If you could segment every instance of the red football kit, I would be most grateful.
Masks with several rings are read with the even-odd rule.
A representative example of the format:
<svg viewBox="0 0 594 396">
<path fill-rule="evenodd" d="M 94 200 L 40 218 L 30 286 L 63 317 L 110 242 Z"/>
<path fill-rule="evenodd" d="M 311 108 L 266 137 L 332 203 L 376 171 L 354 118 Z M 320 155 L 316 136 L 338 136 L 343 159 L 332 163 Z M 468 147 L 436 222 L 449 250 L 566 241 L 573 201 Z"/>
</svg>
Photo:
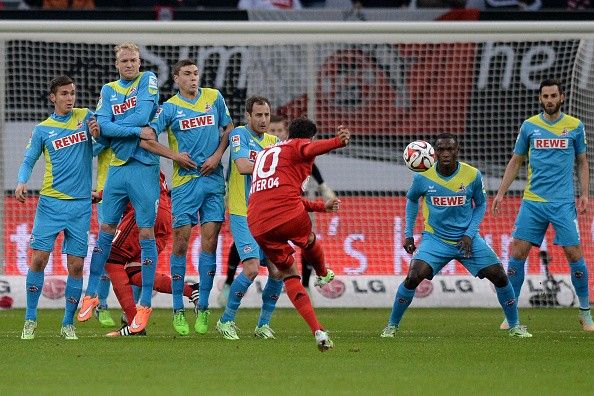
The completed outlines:
<svg viewBox="0 0 594 396">
<path fill-rule="evenodd" d="M 134 318 L 136 311 L 133 293 L 131 285 L 142 287 L 141 269 L 140 265 L 141 257 L 141 250 L 139 242 L 139 233 L 135 218 L 135 211 L 129 204 L 116 231 L 111 251 L 105 267 L 112 284 L 114 292 L 127 318 Z M 168 189 L 165 179 L 165 175 L 161 172 L 159 205 L 154 230 L 158 254 L 162 252 L 172 235 L 171 199 L 168 194 Z M 171 294 L 171 276 L 165 273 L 157 272 L 155 275 L 154 290 L 164 293 Z M 190 298 L 194 289 L 188 284 L 184 284 L 184 295 Z M 131 263 L 138 263 L 130 266 Z"/>
<path fill-rule="evenodd" d="M 312 202 L 302 198 L 303 185 L 311 173 L 315 157 L 344 146 L 338 138 L 313 141 L 309 139 L 290 139 L 265 149 L 258 154 L 253 170 L 249 199 L 247 220 L 252 235 L 266 255 L 276 266 L 286 267 L 292 265 L 294 249 L 289 245 L 288 240 L 302 248 L 306 247 L 312 228 L 312 224 L 307 212 L 325 212 L 324 202 L 320 201 Z"/>
<path fill-rule="evenodd" d="M 139 240 L 139 232 L 138 227 L 135 221 L 135 211 L 129 203 L 117 228 L 108 262 L 114 263 L 125 264 L 136 262 L 140 263 L 141 251 Z M 161 172 L 159 205 L 154 228 L 155 237 L 158 254 L 164 249 L 172 235 L 171 199 L 168 194 L 168 187 L 165 179 L 165 175 Z"/>
</svg>

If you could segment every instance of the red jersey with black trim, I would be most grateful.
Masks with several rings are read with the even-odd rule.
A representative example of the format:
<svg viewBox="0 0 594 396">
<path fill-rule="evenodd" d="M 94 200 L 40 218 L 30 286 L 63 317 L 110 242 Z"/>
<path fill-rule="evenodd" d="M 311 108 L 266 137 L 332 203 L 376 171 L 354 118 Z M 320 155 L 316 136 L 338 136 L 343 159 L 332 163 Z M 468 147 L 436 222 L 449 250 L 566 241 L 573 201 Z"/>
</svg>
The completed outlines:
<svg viewBox="0 0 594 396">
<path fill-rule="evenodd" d="M 117 228 L 108 262 L 114 262 L 124 264 L 135 261 L 140 261 L 141 250 L 139 242 L 139 234 L 138 227 L 135 221 L 135 211 L 129 203 Z M 161 171 L 160 178 L 160 191 L 159 206 L 157 211 L 157 215 L 154 227 L 155 237 L 158 254 L 162 251 L 170 240 L 172 233 L 171 199 L 168 194 L 168 187 L 165 179 L 165 175 Z"/>
<path fill-rule="evenodd" d="M 301 196 L 304 189 L 305 183 L 311 174 L 313 162 L 317 156 L 343 146 L 338 138 L 313 141 L 309 139 L 290 139 L 267 148 L 259 153 L 255 162 L 249 196 L 248 213 L 248 224 L 252 235 L 259 235 L 270 230 L 295 218 L 305 211 L 324 211 L 324 204 L 304 202 Z"/>
</svg>

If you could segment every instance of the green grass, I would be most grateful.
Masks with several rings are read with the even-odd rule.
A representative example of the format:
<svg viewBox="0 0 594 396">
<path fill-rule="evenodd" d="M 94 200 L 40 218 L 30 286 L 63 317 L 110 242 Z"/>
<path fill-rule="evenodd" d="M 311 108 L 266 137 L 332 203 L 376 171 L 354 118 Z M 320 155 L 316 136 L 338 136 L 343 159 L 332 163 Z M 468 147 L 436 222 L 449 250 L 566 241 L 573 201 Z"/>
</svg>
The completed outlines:
<svg viewBox="0 0 594 396">
<path fill-rule="evenodd" d="M 0 394 L 122 394 L 131 395 L 176 394 L 183 395 L 240 394 L 310 395 L 319 394 L 504 394 L 508 395 L 525 394 L 592 394 L 592 378 L 594 363 L 594 335 L 583 332 L 577 322 L 577 309 L 542 309 L 522 310 L 521 317 L 535 337 L 531 339 L 511 339 L 497 328 L 502 317 L 500 310 L 480 309 L 409 309 L 395 340 L 378 337 L 389 315 L 389 309 L 318 309 L 319 318 L 331 332 L 336 348 L 326 353 L 318 352 L 313 337 L 295 311 L 287 309 L 278 310 L 272 320 L 278 340 L 258 340 L 251 335 L 259 312 L 245 309 L 239 311 L 237 322 L 241 329 L 239 341 L 227 341 L 220 338 L 213 327 L 222 311 L 213 310 L 210 332 L 204 336 L 193 334 L 184 338 L 174 335 L 169 310 L 155 310 L 146 336 L 111 339 L 101 337 L 105 332 L 94 319 L 78 326 L 79 341 L 64 341 L 58 335 L 62 313 L 57 310 L 41 310 L 35 341 L 19 340 L 23 319 L 23 310 L 0 311 Z"/>
</svg>

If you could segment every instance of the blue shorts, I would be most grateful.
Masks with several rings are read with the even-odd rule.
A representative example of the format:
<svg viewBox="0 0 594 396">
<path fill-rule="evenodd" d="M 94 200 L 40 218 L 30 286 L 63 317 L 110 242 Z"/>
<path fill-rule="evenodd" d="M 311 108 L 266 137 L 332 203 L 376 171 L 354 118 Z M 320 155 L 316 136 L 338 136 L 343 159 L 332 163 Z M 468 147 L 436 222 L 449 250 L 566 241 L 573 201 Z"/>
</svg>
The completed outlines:
<svg viewBox="0 0 594 396">
<path fill-rule="evenodd" d="M 472 256 L 467 258 L 460 252 L 456 244 L 446 242 L 430 233 L 424 232 L 422 241 L 413 255 L 413 259 L 420 260 L 425 262 L 432 267 L 434 276 L 449 262 L 454 259 L 460 262 L 473 276 L 477 276 L 481 270 L 492 265 L 501 263 L 499 259 L 493 250 L 487 244 L 483 238 L 477 234 L 472 240 Z"/>
<path fill-rule="evenodd" d="M 512 234 L 513 238 L 530 242 L 537 247 L 541 245 L 550 222 L 553 226 L 555 233 L 554 244 L 562 246 L 576 246 L 580 244 L 580 239 L 576 208 L 574 202 L 562 203 L 540 202 L 523 200 L 516 220 Z"/>
<path fill-rule="evenodd" d="M 238 215 L 230 215 L 230 226 L 232 235 L 241 260 L 242 261 L 250 259 L 258 259 L 261 261 L 261 265 L 265 264 L 265 257 L 263 252 L 251 234 L 247 222 L 247 217 Z"/>
<path fill-rule="evenodd" d="M 173 188 L 171 193 L 172 203 L 173 229 L 190 224 L 192 226 L 198 224 L 198 215 L 200 219 L 200 224 L 211 222 L 223 222 L 225 213 L 224 199 L 225 191 L 225 186 L 224 179 L 218 176 L 214 177 L 207 176 L 194 178 L 178 187 Z"/>
<path fill-rule="evenodd" d="M 135 209 L 135 219 L 139 228 L 149 228 L 154 227 L 160 195 L 160 174 L 159 165 L 146 165 L 131 158 L 127 163 L 121 166 L 110 166 L 104 188 L 102 204 L 102 218 L 106 224 L 117 225 L 129 201 Z"/>
<path fill-rule="evenodd" d="M 87 256 L 88 240 L 92 210 L 91 199 L 85 199 L 65 200 L 44 196 L 40 196 L 36 212 L 32 233 L 30 247 L 34 249 L 49 252 L 53 251 L 55 240 L 59 232 L 64 231 L 64 239 L 62 253 L 83 258 Z"/>
</svg>

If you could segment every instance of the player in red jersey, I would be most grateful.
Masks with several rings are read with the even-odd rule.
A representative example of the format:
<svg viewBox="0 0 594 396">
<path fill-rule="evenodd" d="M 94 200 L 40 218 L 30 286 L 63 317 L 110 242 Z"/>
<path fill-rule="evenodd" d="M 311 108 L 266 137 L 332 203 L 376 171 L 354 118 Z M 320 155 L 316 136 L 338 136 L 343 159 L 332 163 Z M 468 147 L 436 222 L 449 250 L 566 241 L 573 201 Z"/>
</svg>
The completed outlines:
<svg viewBox="0 0 594 396">
<path fill-rule="evenodd" d="M 313 265 L 317 275 L 323 280 L 330 281 L 334 276 L 325 266 L 324 255 L 321 245 L 312 231 L 312 224 L 307 212 L 336 212 L 341 202 L 336 198 L 324 202 L 320 201 L 312 202 L 302 197 L 302 187 L 311 173 L 314 160 L 318 156 L 347 145 L 350 139 L 350 131 L 340 125 L 335 138 L 311 141 L 317 131 L 316 125 L 310 120 L 302 118 L 293 121 L 289 127 L 289 140 L 279 143 L 260 152 L 257 156 L 252 177 L 248 210 L 248 223 L 251 233 L 267 257 L 282 273 L 288 297 L 309 326 L 316 339 L 319 350 L 324 351 L 333 347 L 333 343 L 318 321 L 308 295 L 300 280 L 293 256 L 294 251 L 289 241 L 302 249 L 302 253 Z"/>
<path fill-rule="evenodd" d="M 112 282 L 114 292 L 127 318 L 133 318 L 136 314 L 136 308 L 132 289 L 132 285 L 140 287 L 142 283 L 141 274 L 141 250 L 138 240 L 138 228 L 136 224 L 134 210 L 129 204 L 117 228 L 108 260 L 105 268 Z M 165 175 L 161 172 L 159 205 L 154 229 L 158 254 L 162 251 L 171 238 L 172 231 L 171 202 L 167 185 L 165 181 Z M 165 273 L 157 272 L 155 276 L 154 290 L 164 293 L 171 294 L 171 276 Z M 194 302 L 198 297 L 198 284 L 184 284 L 184 295 Z M 138 333 L 131 333 L 129 326 L 125 324 L 121 329 L 107 334 L 109 336 L 145 335 L 144 330 Z"/>
</svg>

